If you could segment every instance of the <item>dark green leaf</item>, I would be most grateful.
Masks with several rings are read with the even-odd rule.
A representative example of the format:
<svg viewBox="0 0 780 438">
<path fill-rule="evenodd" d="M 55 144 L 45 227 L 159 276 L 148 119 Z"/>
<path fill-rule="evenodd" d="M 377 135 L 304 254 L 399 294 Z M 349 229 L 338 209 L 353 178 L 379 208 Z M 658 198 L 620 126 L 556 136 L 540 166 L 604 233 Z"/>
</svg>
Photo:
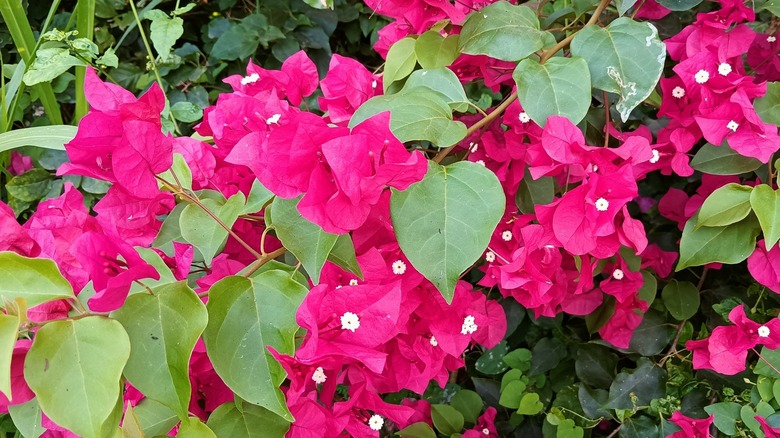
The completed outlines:
<svg viewBox="0 0 780 438">
<path fill-rule="evenodd" d="M 671 324 L 666 321 L 666 315 L 652 308 L 643 315 L 641 323 L 633 332 L 629 347 L 630 350 L 637 352 L 643 356 L 653 356 L 663 351 L 672 339 L 674 335 L 674 330 Z"/>
<path fill-rule="evenodd" d="M 508 366 L 503 360 L 508 351 L 508 347 L 506 341 L 503 341 L 491 349 L 485 351 L 475 364 L 476 369 L 481 373 L 491 375 L 499 374 L 507 370 Z"/>
<path fill-rule="evenodd" d="M 476 392 L 469 390 L 459 390 L 453 397 L 450 404 L 462 414 L 466 422 L 472 423 L 476 423 L 483 407 L 483 402 L 480 396 Z"/>
<path fill-rule="evenodd" d="M 526 167 L 523 178 L 520 183 L 516 196 L 516 203 L 520 211 L 527 214 L 533 214 L 535 211 L 535 205 L 546 205 L 553 201 L 555 190 L 553 177 L 541 177 L 535 180 L 531 177 L 529 169 Z"/>
<path fill-rule="evenodd" d="M 565 344 L 556 338 L 542 338 L 534 347 L 532 353 L 531 367 L 528 373 L 531 376 L 544 373 L 556 367 L 567 355 L 567 348 Z"/>
<path fill-rule="evenodd" d="M 686 281 L 679 281 L 672 279 L 664 288 L 662 292 L 662 298 L 667 309 L 674 318 L 681 321 L 688 319 L 695 315 L 698 311 L 700 303 L 700 295 L 699 291 L 693 283 Z"/>
<path fill-rule="evenodd" d="M 25 202 L 34 202 L 43 198 L 50 190 L 52 186 L 52 176 L 48 171 L 38 168 L 34 168 L 20 175 L 14 177 L 9 180 L 5 186 L 6 189 L 10 195 L 19 200 Z"/>
<path fill-rule="evenodd" d="M 646 438 L 659 436 L 657 420 L 643 415 L 636 417 L 628 418 L 623 424 L 619 433 L 619 438 Z"/>
<path fill-rule="evenodd" d="M 673 11 L 684 11 L 689 10 L 696 6 L 702 2 L 702 0 L 658 0 L 658 3 L 667 8 Z"/>
<path fill-rule="evenodd" d="M 544 126 L 548 117 L 552 115 L 559 115 L 567 117 L 574 124 L 579 123 L 586 115 L 591 103 L 591 88 L 590 84 L 591 76 L 585 59 L 575 56 L 569 58 L 555 57 L 542 64 L 532 59 L 525 59 L 519 63 L 513 74 L 514 79 L 518 87 L 518 96 L 529 117 L 540 126 Z"/>
<path fill-rule="evenodd" d="M 448 302 L 452 301 L 455 285 L 460 275 L 482 255 L 504 211 L 505 198 L 499 182 L 494 173 L 479 164 L 463 161 L 444 167 L 430 161 L 429 170 L 423 181 L 414 184 L 402 192 L 394 190 L 391 199 L 391 216 L 400 247 L 416 269 L 433 283 Z"/>
<path fill-rule="evenodd" d="M 402 437 L 413 438 L 436 438 L 436 434 L 433 430 L 427 423 L 423 422 L 418 422 L 413 424 L 412 424 L 401 430 L 396 434 Z"/>
<path fill-rule="evenodd" d="M 494 58 L 506 61 L 518 61 L 543 48 L 544 44 L 543 36 L 536 13 L 528 7 L 523 5 L 516 6 L 506 2 L 496 2 L 470 14 L 465 21 L 461 30 L 459 42 L 460 52 L 476 55 L 487 55 Z"/>
<path fill-rule="evenodd" d="M 757 159 L 741 155 L 732 149 L 731 149 L 726 142 L 721 146 L 716 146 L 708 143 L 701 147 L 692 159 L 690 164 L 694 169 L 704 173 L 708 173 L 718 175 L 736 175 L 758 169 L 762 163 Z"/>
<path fill-rule="evenodd" d="M 575 371 L 578 378 L 583 382 L 594 387 L 608 389 L 614 379 L 616 366 L 619 358 L 607 348 L 596 344 L 586 344 L 578 347 L 575 365 Z"/>
<path fill-rule="evenodd" d="M 651 400 L 664 397 L 666 392 L 665 388 L 666 372 L 647 358 L 639 358 L 638 367 L 631 371 L 625 369 L 618 374 L 610 387 L 609 397 L 602 407 L 609 409 L 631 409 L 635 406 L 648 406 Z M 634 395 L 636 403 L 631 402 Z"/>
</svg>

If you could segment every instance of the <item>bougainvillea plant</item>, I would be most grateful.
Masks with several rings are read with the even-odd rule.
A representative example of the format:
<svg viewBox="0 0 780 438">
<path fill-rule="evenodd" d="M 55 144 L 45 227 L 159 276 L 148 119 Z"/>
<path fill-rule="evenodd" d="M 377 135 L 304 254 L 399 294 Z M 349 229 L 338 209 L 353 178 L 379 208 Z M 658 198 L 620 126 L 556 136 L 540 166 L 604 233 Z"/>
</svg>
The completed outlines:
<svg viewBox="0 0 780 438">
<path fill-rule="evenodd" d="M 774 157 L 780 147 L 780 54 L 778 4 L 719 0 L 433 1 L 365 0 L 372 12 L 389 19 L 373 49 L 386 60 L 381 69 L 370 69 L 359 60 L 334 53 L 325 72 L 301 49 L 273 68 L 248 61 L 245 70 L 224 79 L 231 91 L 218 94 L 188 137 L 177 124 L 159 80 L 138 96 L 112 81 L 110 68 L 84 70 L 83 88 L 89 111 L 64 145 L 68 159 L 55 170 L 65 183 L 24 217 L 0 201 L 0 408 L 22 436 L 340 437 L 531 437 L 780 436 L 780 201 Z M 189 7 L 148 15 L 155 47 L 164 62 L 179 37 L 174 31 Z M 8 166 L 8 192 L 20 198 L 41 172 L 30 157 L 15 153 Z M 86 201 L 79 181 L 101 181 L 109 187 L 94 205 Z M 240 31 L 269 36 L 267 21 L 246 18 Z M 56 44 L 77 45 L 64 32 Z"/>
</svg>

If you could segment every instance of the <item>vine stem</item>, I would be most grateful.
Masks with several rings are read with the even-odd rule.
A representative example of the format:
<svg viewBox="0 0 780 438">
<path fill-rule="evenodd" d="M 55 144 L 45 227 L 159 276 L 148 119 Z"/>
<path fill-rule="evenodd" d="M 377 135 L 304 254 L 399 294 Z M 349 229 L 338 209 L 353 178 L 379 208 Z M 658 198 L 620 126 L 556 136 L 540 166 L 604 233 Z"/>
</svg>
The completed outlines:
<svg viewBox="0 0 780 438">
<path fill-rule="evenodd" d="M 468 128 L 466 137 L 488 125 L 506 110 L 507 107 L 517 99 L 517 93 L 515 90 L 493 111 Z M 543 64 L 552 57 L 560 50 L 567 47 L 577 33 L 577 31 L 562 40 L 541 55 L 539 63 Z M 594 13 L 586 24 L 580 30 L 593 25 L 597 23 L 601 14 L 607 7 L 611 0 L 601 0 Z M 454 149 L 456 145 L 452 145 L 441 150 L 434 157 L 432 161 L 439 163 Z"/>
</svg>

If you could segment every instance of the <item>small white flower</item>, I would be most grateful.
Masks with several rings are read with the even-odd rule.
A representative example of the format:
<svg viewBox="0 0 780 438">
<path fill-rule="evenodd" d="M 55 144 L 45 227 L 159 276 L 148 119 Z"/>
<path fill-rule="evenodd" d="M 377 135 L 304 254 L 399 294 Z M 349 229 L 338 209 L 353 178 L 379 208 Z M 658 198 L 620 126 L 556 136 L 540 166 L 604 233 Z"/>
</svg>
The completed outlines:
<svg viewBox="0 0 780 438">
<path fill-rule="evenodd" d="M 376 89 L 377 85 L 378 85 L 376 80 L 373 80 L 371 85 L 372 87 L 372 89 Z"/>
<path fill-rule="evenodd" d="M 431 336 L 430 340 L 429 341 L 431 345 L 435 347 L 438 346 L 438 342 L 434 336 Z"/>
<path fill-rule="evenodd" d="M 620 269 L 615 269 L 612 274 L 612 277 L 616 280 L 622 280 L 624 277 L 624 272 Z"/>
<path fill-rule="evenodd" d="M 340 317 L 341 327 L 344 330 L 349 330 L 353 332 L 360 327 L 360 322 L 359 317 L 355 314 L 351 312 L 346 312 Z"/>
<path fill-rule="evenodd" d="M 372 430 L 377 431 L 381 430 L 383 426 L 384 422 L 384 419 L 379 415 L 375 414 L 370 417 L 368 424 Z"/>
<path fill-rule="evenodd" d="M 358 285 L 358 280 L 356 279 L 352 279 L 349 281 L 349 285 L 351 286 L 355 286 Z"/>
<path fill-rule="evenodd" d="M 770 328 L 765 325 L 763 325 L 758 328 L 758 336 L 764 338 L 769 337 L 770 333 Z"/>
<path fill-rule="evenodd" d="M 652 158 L 648 161 L 652 164 L 653 164 L 657 163 L 660 159 L 660 154 L 658 151 L 658 150 L 653 149 L 652 152 Z"/>
<path fill-rule="evenodd" d="M 469 149 L 471 153 L 475 153 L 478 149 L 478 144 L 474 142 L 470 142 L 469 147 Z"/>
<path fill-rule="evenodd" d="M 398 260 L 392 263 L 392 270 L 394 274 L 399 275 L 404 274 L 406 270 L 406 266 L 404 262 L 402 260 Z"/>
<path fill-rule="evenodd" d="M 278 124 L 279 120 L 280 120 L 281 114 L 274 114 L 266 120 L 266 124 L 270 125 L 271 124 Z"/>
<path fill-rule="evenodd" d="M 513 237 L 513 233 L 509 230 L 505 230 L 502 234 L 502 236 L 501 236 L 504 241 L 510 241 Z"/>
<path fill-rule="evenodd" d="M 488 435 L 490 434 L 490 430 L 487 428 L 483 428 L 482 432 L 484 435 Z"/>
<path fill-rule="evenodd" d="M 320 384 L 324 383 L 327 379 L 327 376 L 326 376 L 322 367 L 318 367 L 313 374 L 311 378 L 315 383 Z"/>
<path fill-rule="evenodd" d="M 672 90 L 672 94 L 675 98 L 679 99 L 685 96 L 685 89 L 679 86 L 677 86 Z"/>
<path fill-rule="evenodd" d="M 518 120 L 520 120 L 520 123 L 527 123 L 531 121 L 531 119 L 525 111 L 523 111 L 517 117 Z"/>
<path fill-rule="evenodd" d="M 252 73 L 251 75 L 244 77 L 240 80 L 242 85 L 246 85 L 257 82 L 260 78 L 259 74 L 255 73 Z"/>
<path fill-rule="evenodd" d="M 703 69 L 697 72 L 694 77 L 696 82 L 700 84 L 704 84 L 708 81 L 710 77 L 709 72 Z"/>
<path fill-rule="evenodd" d="M 738 129 L 739 125 L 738 123 L 733 120 L 730 120 L 726 127 L 734 132 Z"/>
<path fill-rule="evenodd" d="M 718 69 L 719 74 L 723 76 L 727 76 L 728 74 L 732 72 L 732 68 L 729 64 L 724 62 L 724 63 L 719 64 Z"/>
<path fill-rule="evenodd" d="M 776 41 L 776 37 L 771 35 L 767 37 L 766 41 L 770 43 L 774 43 Z"/>
<path fill-rule="evenodd" d="M 487 251 L 485 254 L 485 260 L 490 263 L 494 262 L 496 258 L 496 257 L 495 253 L 491 251 Z"/>
<path fill-rule="evenodd" d="M 469 334 L 473 334 L 479 327 L 475 324 L 475 318 L 471 315 L 469 315 L 464 318 L 464 321 L 462 325 L 461 334 L 465 335 Z"/>
<path fill-rule="evenodd" d="M 474 163 L 481 165 L 481 166 L 485 166 L 486 165 L 484 160 L 478 160 Z"/>
<path fill-rule="evenodd" d="M 609 201 L 602 197 L 600 197 L 600 198 L 596 200 L 595 205 L 596 209 L 599 211 L 607 211 L 609 207 Z"/>
</svg>

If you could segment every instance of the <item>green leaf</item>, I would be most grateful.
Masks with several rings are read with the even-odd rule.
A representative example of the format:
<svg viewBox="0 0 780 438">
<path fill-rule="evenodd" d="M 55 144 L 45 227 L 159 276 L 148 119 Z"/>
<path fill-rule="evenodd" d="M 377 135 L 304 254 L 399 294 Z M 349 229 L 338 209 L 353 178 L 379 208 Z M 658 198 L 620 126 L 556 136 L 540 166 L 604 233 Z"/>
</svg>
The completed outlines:
<svg viewBox="0 0 780 438">
<path fill-rule="evenodd" d="M 577 354 L 575 362 L 575 372 L 577 377 L 583 382 L 597 388 L 609 388 L 614 379 L 616 366 L 619 358 L 607 348 L 596 344 L 583 344 L 577 350 Z"/>
<path fill-rule="evenodd" d="M 139 293 L 129 296 L 123 306 L 111 315 L 125 327 L 131 343 L 131 355 L 125 368 L 124 373 L 128 380 L 146 396 L 158 401 L 176 412 L 182 420 L 187 419 L 191 392 L 191 386 L 189 378 L 189 361 L 196 342 L 205 328 L 208 321 L 208 316 L 205 306 L 186 282 L 182 281 L 157 287 L 152 290 L 153 294 Z"/>
<path fill-rule="evenodd" d="M 603 407 L 607 409 L 632 409 L 634 405 L 632 401 L 632 394 L 636 399 L 636 406 L 648 406 L 651 400 L 665 397 L 665 390 L 666 372 L 644 357 L 639 359 L 637 368 L 630 371 L 625 369 L 617 375 L 609 390 L 609 396 Z"/>
<path fill-rule="evenodd" d="M 736 175 L 756 170 L 763 164 L 758 160 L 754 158 L 744 156 L 731 149 L 725 141 L 722 146 L 716 146 L 708 143 L 701 147 L 690 162 L 691 167 L 703 173 L 719 175 Z"/>
<path fill-rule="evenodd" d="M 12 301 L 16 298 L 24 298 L 29 308 L 39 304 L 60 299 L 66 299 L 75 298 L 71 285 L 61 274 L 57 266 L 52 260 L 39 258 L 28 258 L 12 252 L 0 252 L 0 295 L 4 300 Z"/>
<path fill-rule="evenodd" d="M 476 362 L 475 365 L 476 370 L 483 374 L 494 375 L 500 374 L 508 369 L 507 363 L 503 360 L 508 351 L 508 346 L 505 340 L 494 347 L 484 352 Z"/>
<path fill-rule="evenodd" d="M 766 184 L 760 184 L 755 187 L 752 192 L 750 198 L 750 204 L 757 217 L 763 233 L 766 247 L 767 250 L 771 249 L 780 239 L 780 193 L 772 189 L 772 187 Z"/>
<path fill-rule="evenodd" d="M 765 3 L 764 3 L 759 10 L 766 10 L 770 12 L 776 17 L 780 17 L 780 2 L 777 1 L 779 0 L 770 0 Z"/>
<path fill-rule="evenodd" d="M 567 346 L 561 341 L 555 338 L 542 338 L 534 347 L 532 353 L 531 367 L 528 372 L 529 376 L 541 374 L 553 369 L 567 356 Z"/>
<path fill-rule="evenodd" d="M 208 418 L 207 425 L 218 437 L 245 438 L 283 438 L 289 429 L 289 423 L 274 413 L 261 407 L 250 404 L 237 399 L 235 403 L 229 402 L 219 406 Z"/>
<path fill-rule="evenodd" d="M 11 400 L 11 368 L 14 346 L 17 339 L 20 322 L 20 318 L 16 315 L 0 314 L 0 389 L 7 399 Z"/>
<path fill-rule="evenodd" d="M 415 46 L 416 40 L 411 37 L 406 37 L 394 43 L 390 48 L 387 54 L 383 76 L 383 85 L 385 93 L 391 84 L 396 81 L 404 79 L 413 71 L 416 64 Z"/>
<path fill-rule="evenodd" d="M 712 227 L 715 226 L 726 226 L 737 222 L 745 218 L 751 212 L 751 194 L 754 187 L 746 186 L 735 183 L 729 183 L 717 189 L 706 198 L 698 213 L 698 226 Z"/>
<path fill-rule="evenodd" d="M 42 420 L 41 411 L 38 401 L 35 397 L 30 400 L 21 404 L 8 406 L 9 413 L 13 421 L 14 425 L 25 438 L 37 438 L 47 430 L 41 424 Z"/>
<path fill-rule="evenodd" d="M 145 434 L 141 425 L 134 411 L 134 407 L 128 403 L 127 407 L 124 413 L 121 428 L 122 438 L 145 438 Z"/>
<path fill-rule="evenodd" d="M 520 211 L 527 214 L 531 214 L 535 212 L 535 205 L 545 205 L 551 203 L 554 197 L 555 191 L 554 179 L 551 177 L 541 177 L 535 180 L 532 177 L 528 168 L 524 169 L 524 176 L 520 182 L 516 197 L 516 203 Z"/>
<path fill-rule="evenodd" d="M 597 26 L 589 26 L 582 29 L 577 33 L 571 43 L 571 54 L 584 58 L 590 70 L 593 87 L 598 89 L 617 94 L 621 97 L 615 107 L 620 114 L 622 121 L 626 122 L 632 110 L 646 99 L 652 92 L 661 76 L 666 54 L 666 48 L 659 38 L 656 28 L 648 22 L 638 22 L 626 17 L 620 17 L 604 28 Z"/>
<path fill-rule="evenodd" d="M 462 414 L 465 420 L 470 423 L 476 423 L 483 407 L 483 402 L 481 397 L 476 392 L 469 390 L 459 390 L 452 398 L 450 404 Z"/>
<path fill-rule="evenodd" d="M 485 55 L 505 61 L 517 61 L 525 58 L 544 47 L 544 32 L 540 31 L 540 26 L 536 13 L 528 7 L 523 5 L 516 6 L 506 2 L 496 2 L 470 14 L 464 23 L 460 33 L 459 46 L 461 52 L 474 55 Z"/>
<path fill-rule="evenodd" d="M 557 57 L 549 59 L 546 63 L 542 64 L 532 59 L 525 59 L 519 63 L 513 74 L 514 79 L 518 87 L 518 96 L 528 116 L 540 126 L 544 126 L 548 117 L 552 115 L 560 115 L 566 117 L 575 124 L 579 123 L 586 115 L 591 103 L 591 74 L 584 59 L 576 56 L 569 58 Z"/>
<path fill-rule="evenodd" d="M 676 268 L 676 272 L 691 266 L 698 266 L 713 262 L 719 262 L 729 264 L 735 264 L 744 261 L 754 250 L 759 228 L 758 222 L 753 214 L 739 222 L 723 227 L 699 227 L 697 223 L 697 216 L 692 217 L 685 225 L 680 243 L 680 258 Z"/>
<path fill-rule="evenodd" d="M 434 425 L 438 431 L 447 436 L 460 432 L 463 428 L 464 422 L 464 417 L 458 410 L 451 406 L 442 404 L 431 404 L 431 415 Z"/>
<path fill-rule="evenodd" d="M 167 62 L 174 44 L 183 34 L 183 19 L 179 17 L 171 17 L 159 10 L 154 9 L 148 11 L 144 14 L 144 18 L 151 20 L 150 31 L 150 38 L 155 49 L 163 62 Z"/>
<path fill-rule="evenodd" d="M 460 275 L 482 255 L 489 242 L 490 238 L 504 211 L 505 198 L 499 182 L 494 173 L 479 164 L 463 161 L 444 167 L 430 161 L 428 172 L 423 180 L 412 185 L 403 192 L 393 190 L 391 201 L 391 216 L 400 247 L 414 267 L 435 285 L 448 303 L 452 301 L 455 285 Z"/>
<path fill-rule="evenodd" d="M 776 125 L 780 125 L 780 82 L 767 82 L 767 93 L 762 97 L 754 100 L 754 107 L 756 112 L 765 123 Z"/>
<path fill-rule="evenodd" d="M 182 237 L 197 248 L 203 256 L 206 264 L 210 265 L 213 258 L 228 238 L 228 232 L 222 226 L 199 206 L 195 204 L 189 204 L 184 208 L 179 219 L 179 223 Z M 207 198 L 202 199 L 201 203 L 220 219 L 227 226 L 231 228 L 246 203 L 242 193 L 238 192 L 228 200 Z"/>
<path fill-rule="evenodd" d="M 447 68 L 438 68 L 430 70 L 417 70 L 410 75 L 403 88 L 402 92 L 421 87 L 429 89 L 440 94 L 445 100 L 450 107 L 457 111 L 464 112 L 468 110 L 468 98 L 460 81 L 455 73 Z"/>
<path fill-rule="evenodd" d="M 765 347 L 762 347 L 761 352 L 761 356 L 758 360 L 753 372 L 757 375 L 766 376 L 774 378 L 780 378 L 780 375 L 774 370 L 780 369 L 780 349 L 775 350 L 771 350 Z"/>
<path fill-rule="evenodd" d="M 282 243 L 302 264 L 304 268 L 311 278 L 314 284 L 318 284 L 321 269 L 336 243 L 339 236 L 323 231 L 321 227 L 302 217 L 296 208 L 300 199 L 285 199 L 276 197 L 271 205 L 270 212 L 266 210 L 266 217 L 275 231 L 277 236 Z"/>
<path fill-rule="evenodd" d="M 274 197 L 273 193 L 262 185 L 259 180 L 255 180 L 253 183 L 245 205 L 240 214 L 252 214 L 261 211 L 266 204 Z"/>
<path fill-rule="evenodd" d="M 674 336 L 675 331 L 672 326 L 667 320 L 667 316 L 663 313 L 651 307 L 642 317 L 640 325 L 634 329 L 629 346 L 629 350 L 636 352 L 643 356 L 647 357 L 656 355 L 662 352 L 670 342 Z"/>
<path fill-rule="evenodd" d="M 179 421 L 178 416 L 170 409 L 158 402 L 150 398 L 144 398 L 135 406 L 134 413 L 145 434 L 150 437 L 154 437 L 167 434 Z"/>
<path fill-rule="evenodd" d="M 98 316 L 93 316 L 75 320 L 61 320 L 48 323 L 38 330 L 26 358 L 24 371 L 25 379 L 37 398 L 44 414 L 57 424 L 83 437 L 101 437 L 101 425 L 112 413 L 120 396 L 120 380 L 122 371 L 130 353 L 130 343 L 127 334 L 119 322 Z"/>
<path fill-rule="evenodd" d="M 64 150 L 64 144 L 70 141 L 75 137 L 77 130 L 77 126 L 56 125 L 51 126 L 43 126 L 15 129 L 11 131 L 0 134 L 0 152 L 16 149 L 25 146 L 33 146 L 47 149 Z"/>
<path fill-rule="evenodd" d="M 351 236 L 348 234 L 339 235 L 339 236 L 328 257 L 328 260 L 336 264 L 342 268 L 356 275 L 362 279 L 363 277 L 360 267 L 356 259 L 355 248 Z"/>
<path fill-rule="evenodd" d="M 8 181 L 5 187 L 10 195 L 20 201 L 27 202 L 34 202 L 43 198 L 51 189 L 53 180 L 52 176 L 46 169 L 34 168 L 22 174 L 15 176 Z"/>
<path fill-rule="evenodd" d="M 700 292 L 693 283 L 686 281 L 679 281 L 672 279 L 663 289 L 662 294 L 662 298 L 667 309 L 674 318 L 680 321 L 688 319 L 695 315 L 698 311 L 700 303 Z"/>
<path fill-rule="evenodd" d="M 448 66 L 459 56 L 458 46 L 459 36 L 456 34 L 445 37 L 438 32 L 431 30 L 420 35 L 416 40 L 414 49 L 417 60 L 423 69 L 435 69 Z"/>
<path fill-rule="evenodd" d="M 629 10 L 637 3 L 637 0 L 616 0 L 616 7 L 618 11 L 619 16 L 623 16 Z"/>
<path fill-rule="evenodd" d="M 193 103 L 186 101 L 180 101 L 171 106 L 170 110 L 176 120 L 182 121 L 186 123 L 190 123 L 195 122 L 201 119 L 203 115 L 203 109 L 199 106 Z"/>
<path fill-rule="evenodd" d="M 24 75 L 23 80 L 27 86 L 31 86 L 42 83 L 51 81 L 65 72 L 74 66 L 85 66 L 84 62 L 71 55 L 69 49 L 60 47 L 55 48 L 42 48 L 37 50 L 35 60 Z"/>
<path fill-rule="evenodd" d="M 512 409 L 517 409 L 520 405 L 523 394 L 526 388 L 526 384 L 519 380 L 515 380 L 510 382 L 502 389 L 499 401 L 499 405 Z"/>
<path fill-rule="evenodd" d="M 518 406 L 517 413 L 521 415 L 535 415 L 541 412 L 544 408 L 544 404 L 540 402 L 540 397 L 538 393 L 531 392 L 524 394 Z"/>
<path fill-rule="evenodd" d="M 502 359 L 504 363 L 512 368 L 523 372 L 527 371 L 531 368 L 532 358 L 532 354 L 530 350 L 523 348 L 518 348 L 506 354 Z"/>
<path fill-rule="evenodd" d="M 270 346 L 280 353 L 291 355 L 295 352 L 295 334 L 299 328 L 295 321 L 295 313 L 307 292 L 306 287 L 292 280 L 289 274 L 282 271 L 273 270 L 264 272 L 252 278 L 233 276 L 224 278 L 211 287 L 208 301 L 209 323 L 203 335 L 208 355 L 221 378 L 237 395 L 251 403 L 261 406 L 289 421 L 293 419 L 287 408 L 284 396 L 278 387 L 286 377 L 285 371 L 265 348 Z"/>
<path fill-rule="evenodd" d="M 664 435 L 659 435 L 657 420 L 646 416 L 638 416 L 626 419 L 620 431 L 619 438 L 640 438 L 664 436 Z"/>
<path fill-rule="evenodd" d="M 452 119 L 452 112 L 445 98 L 439 93 L 426 88 L 417 87 L 413 89 L 405 89 L 401 92 L 391 95 L 375 96 L 360 106 L 350 120 L 349 127 L 352 128 L 368 118 L 385 111 L 391 111 L 391 119 L 390 128 L 394 135 L 402 142 L 407 142 L 415 140 L 427 140 L 439 147 L 446 147 L 452 145 L 466 137 L 467 129 L 463 123 Z"/>
<path fill-rule="evenodd" d="M 691 9 L 696 6 L 702 2 L 702 0 L 658 0 L 658 3 L 667 8 L 673 11 L 686 11 Z"/>
<path fill-rule="evenodd" d="M 177 182 L 185 189 L 192 190 L 192 172 L 183 156 L 179 153 L 173 153 L 173 163 L 171 168 L 159 174 L 159 176 L 169 182 Z M 158 182 L 158 186 L 162 188 L 164 186 L 162 182 Z M 175 173 L 176 178 L 173 177 Z"/>
<path fill-rule="evenodd" d="M 198 418 L 190 417 L 182 421 L 176 438 L 217 438 L 217 435 L 205 424 Z"/>
<path fill-rule="evenodd" d="M 423 422 L 418 422 L 413 424 L 412 424 L 401 430 L 396 434 L 402 437 L 413 438 L 436 438 L 436 434 L 433 430 L 427 423 Z"/>
<path fill-rule="evenodd" d="M 253 13 L 243 18 L 239 24 L 233 26 L 219 36 L 211 51 L 211 56 L 221 60 L 226 60 L 245 59 L 254 54 L 260 44 L 266 47 L 270 41 L 272 41 L 285 38 L 285 34 L 274 26 L 269 25 L 266 17 L 259 13 Z"/>
<path fill-rule="evenodd" d="M 719 431 L 729 436 L 732 436 L 736 435 L 736 422 L 740 417 L 740 413 L 741 405 L 734 402 L 721 402 L 703 407 L 706 413 L 714 416 L 714 422 L 713 422 Z"/>
</svg>

